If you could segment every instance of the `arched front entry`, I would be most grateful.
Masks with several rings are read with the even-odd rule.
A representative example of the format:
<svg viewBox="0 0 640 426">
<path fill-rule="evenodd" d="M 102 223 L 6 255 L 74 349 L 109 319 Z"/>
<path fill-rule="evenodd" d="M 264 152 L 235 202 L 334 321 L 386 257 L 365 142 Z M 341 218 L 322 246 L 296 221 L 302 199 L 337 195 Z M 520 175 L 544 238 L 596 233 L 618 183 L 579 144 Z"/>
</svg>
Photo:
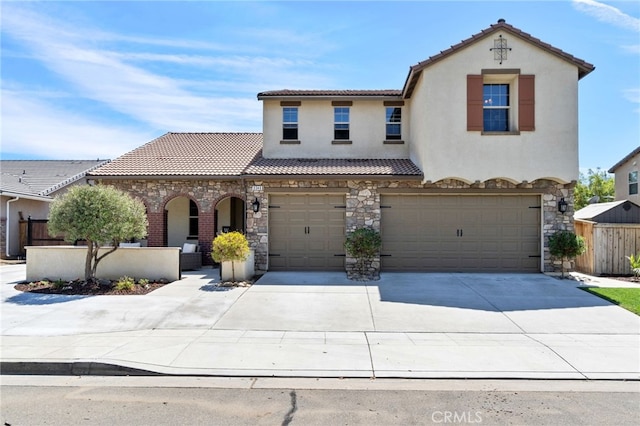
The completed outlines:
<svg viewBox="0 0 640 426">
<path fill-rule="evenodd" d="M 246 226 L 245 217 L 246 217 L 245 202 L 239 197 L 230 196 L 221 200 L 216 204 L 215 211 L 215 235 L 225 232 L 237 231 L 244 234 L 246 230 Z"/>
<path fill-rule="evenodd" d="M 165 210 L 165 230 L 164 234 L 165 240 L 165 246 L 172 247 L 182 247 L 185 242 L 198 243 L 199 235 L 199 211 L 197 203 L 189 198 L 184 196 L 179 196 L 166 203 Z"/>
</svg>

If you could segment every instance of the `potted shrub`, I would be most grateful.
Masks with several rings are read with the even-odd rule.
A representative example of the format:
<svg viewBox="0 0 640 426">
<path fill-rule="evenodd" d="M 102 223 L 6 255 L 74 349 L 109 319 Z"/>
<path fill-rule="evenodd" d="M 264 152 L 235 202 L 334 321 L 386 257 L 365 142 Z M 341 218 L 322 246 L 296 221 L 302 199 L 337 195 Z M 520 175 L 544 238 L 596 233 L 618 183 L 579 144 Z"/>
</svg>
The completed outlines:
<svg viewBox="0 0 640 426">
<path fill-rule="evenodd" d="M 235 265 L 236 262 L 245 262 L 249 256 L 250 252 L 248 241 L 245 236 L 239 232 L 234 231 L 218 235 L 213 241 L 211 254 L 214 261 L 221 264 L 221 276 L 223 280 L 226 275 L 223 270 L 225 266 L 225 262 L 230 262 L 231 270 L 231 278 L 233 282 L 236 282 Z"/>
<path fill-rule="evenodd" d="M 382 242 L 381 237 L 379 232 L 370 228 L 360 228 L 348 234 L 345 243 L 345 248 L 348 255 L 356 259 L 357 265 L 357 269 L 360 279 L 366 279 L 377 278 L 377 275 L 371 266 L 371 262 L 377 255 L 380 249 Z"/>
<path fill-rule="evenodd" d="M 586 246 L 583 237 L 579 236 L 572 232 L 566 231 L 559 231 L 549 237 L 549 250 L 551 255 L 561 259 L 562 267 L 562 278 L 564 278 L 564 260 L 572 259 L 582 254 L 586 251 Z"/>
</svg>

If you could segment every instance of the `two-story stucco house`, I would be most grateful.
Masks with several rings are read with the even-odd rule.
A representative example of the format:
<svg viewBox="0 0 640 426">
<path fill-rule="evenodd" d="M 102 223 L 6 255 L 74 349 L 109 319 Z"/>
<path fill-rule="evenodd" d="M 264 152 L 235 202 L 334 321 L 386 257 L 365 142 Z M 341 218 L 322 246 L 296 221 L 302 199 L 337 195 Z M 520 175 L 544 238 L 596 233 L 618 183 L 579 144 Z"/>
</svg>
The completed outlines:
<svg viewBox="0 0 640 426">
<path fill-rule="evenodd" d="M 640 205 L 640 197 L 638 189 L 639 182 L 640 158 L 640 147 L 637 147 L 607 171 L 615 175 L 615 200 L 628 200 Z"/>
<path fill-rule="evenodd" d="M 93 172 L 96 178 L 128 190 L 147 204 L 150 223 L 149 245 L 179 245 L 188 238 L 197 239 L 206 257 L 215 233 L 228 229 L 243 229 L 255 250 L 256 270 L 351 270 L 354 264 L 345 254 L 343 245 L 346 234 L 362 226 L 380 230 L 383 242 L 380 258 L 374 261 L 374 271 L 549 271 L 555 268 L 546 248 L 548 236 L 561 229 L 572 230 L 573 189 L 578 176 L 578 81 L 595 67 L 502 21 L 411 67 L 402 90 L 281 90 L 258 93 L 263 105 L 263 134 L 167 134 Z M 180 225 L 185 230 L 171 233 Z"/>
</svg>

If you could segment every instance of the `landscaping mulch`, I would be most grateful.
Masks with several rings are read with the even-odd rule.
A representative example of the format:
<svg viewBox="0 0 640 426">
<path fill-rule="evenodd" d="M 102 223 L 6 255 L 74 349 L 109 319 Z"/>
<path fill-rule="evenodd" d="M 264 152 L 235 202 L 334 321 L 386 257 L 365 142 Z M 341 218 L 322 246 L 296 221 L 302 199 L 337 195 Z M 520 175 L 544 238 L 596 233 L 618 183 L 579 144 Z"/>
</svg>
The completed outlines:
<svg viewBox="0 0 640 426">
<path fill-rule="evenodd" d="M 136 283 L 131 290 L 120 290 L 116 288 L 117 281 L 101 280 L 94 282 L 90 282 L 79 280 L 61 283 L 46 280 L 26 283 L 20 283 L 14 286 L 17 291 L 45 294 L 74 295 L 84 295 L 88 296 L 99 295 L 145 295 L 169 283 L 163 280 L 142 285 Z"/>
</svg>

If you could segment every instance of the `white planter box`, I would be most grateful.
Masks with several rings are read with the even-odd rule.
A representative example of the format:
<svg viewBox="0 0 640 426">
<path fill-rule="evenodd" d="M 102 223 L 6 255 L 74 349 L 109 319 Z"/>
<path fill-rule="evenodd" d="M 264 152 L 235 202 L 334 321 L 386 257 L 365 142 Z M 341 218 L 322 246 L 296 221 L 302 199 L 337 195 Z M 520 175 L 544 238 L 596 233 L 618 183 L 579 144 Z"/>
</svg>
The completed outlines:
<svg viewBox="0 0 640 426">
<path fill-rule="evenodd" d="M 180 279 L 180 247 L 124 247 L 118 249 L 99 262 L 96 273 L 97 278 L 110 279 L 117 279 L 125 275 L 136 278 L 159 279 L 163 278 L 172 282 Z M 87 246 L 27 246 L 26 279 L 32 281 L 48 278 L 54 280 L 60 279 L 71 280 L 84 278 L 84 270 Z M 111 248 L 100 248 L 100 255 Z"/>
<path fill-rule="evenodd" d="M 235 274 L 235 281 L 244 281 L 252 279 L 255 274 L 254 261 L 254 250 L 250 250 L 249 255 L 245 261 L 238 261 L 234 262 Z M 232 262 L 229 261 L 221 263 L 220 271 L 221 273 L 221 279 L 223 282 L 228 281 L 232 281 Z"/>
</svg>

